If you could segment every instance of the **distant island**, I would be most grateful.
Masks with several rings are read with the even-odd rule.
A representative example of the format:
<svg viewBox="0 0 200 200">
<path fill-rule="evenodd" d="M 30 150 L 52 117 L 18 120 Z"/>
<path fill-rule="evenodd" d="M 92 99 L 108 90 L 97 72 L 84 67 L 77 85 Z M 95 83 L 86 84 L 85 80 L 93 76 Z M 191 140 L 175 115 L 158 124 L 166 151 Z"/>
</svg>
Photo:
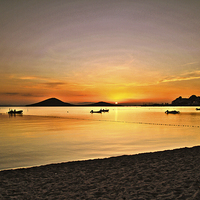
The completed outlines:
<svg viewBox="0 0 200 200">
<path fill-rule="evenodd" d="M 97 106 L 116 106 L 116 104 L 113 104 L 101 101 L 101 102 L 94 103 L 86 105 L 76 105 L 68 103 L 66 103 L 56 98 L 51 98 L 47 99 L 43 101 L 37 103 L 26 105 L 27 106 L 32 106 L 30 107 L 38 106 L 42 106 L 40 107 L 45 106 L 92 106 L 90 107 Z"/>
<path fill-rule="evenodd" d="M 121 106 L 119 105 L 113 104 L 101 101 L 102 102 L 99 102 L 91 104 L 85 105 L 86 106 Z"/>
<path fill-rule="evenodd" d="M 188 98 L 182 98 L 181 96 L 176 99 L 173 101 L 172 100 L 172 105 L 175 106 L 200 106 L 200 96 L 197 97 L 196 95 L 193 95 Z"/>
<path fill-rule="evenodd" d="M 56 98 L 49 98 L 49 99 L 36 103 L 28 105 L 25 106 L 72 106 L 72 104 L 68 103 L 66 103 Z"/>
<path fill-rule="evenodd" d="M 200 96 L 193 95 L 188 98 L 182 98 L 181 96 L 172 101 L 171 105 L 170 103 L 160 103 L 162 104 L 157 103 L 153 104 L 145 104 L 140 106 L 200 106 Z"/>
</svg>

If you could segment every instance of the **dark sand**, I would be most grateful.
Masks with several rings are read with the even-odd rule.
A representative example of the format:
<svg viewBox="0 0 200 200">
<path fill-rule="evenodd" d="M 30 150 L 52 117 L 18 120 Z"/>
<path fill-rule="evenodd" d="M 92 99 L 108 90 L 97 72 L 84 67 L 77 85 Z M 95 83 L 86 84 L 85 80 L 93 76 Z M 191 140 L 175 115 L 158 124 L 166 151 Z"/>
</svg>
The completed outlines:
<svg viewBox="0 0 200 200">
<path fill-rule="evenodd" d="M 200 199 L 200 146 L 196 147 L 178 149 L 174 150 L 126 156 L 114 157 L 106 159 L 101 159 L 54 164 L 43 166 L 24 169 L 10 170 L 0 171 L 0 199 L 75 199 L 159 199 Z"/>
</svg>

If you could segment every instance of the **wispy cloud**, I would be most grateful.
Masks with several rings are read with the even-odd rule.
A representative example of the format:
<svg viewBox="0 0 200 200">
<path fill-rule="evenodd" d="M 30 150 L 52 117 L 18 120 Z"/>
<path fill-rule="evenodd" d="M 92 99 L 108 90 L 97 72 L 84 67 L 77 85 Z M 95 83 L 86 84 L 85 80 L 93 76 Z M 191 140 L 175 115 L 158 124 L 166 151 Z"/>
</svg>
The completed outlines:
<svg viewBox="0 0 200 200">
<path fill-rule="evenodd" d="M 10 79 L 14 79 L 27 80 L 32 80 L 41 81 L 45 81 L 49 80 L 49 78 L 40 76 L 22 76 L 15 74 L 13 74 L 9 76 Z"/>
<path fill-rule="evenodd" d="M 49 80 L 49 78 L 37 76 L 22 76 L 20 77 L 19 78 L 19 79 L 24 80 L 33 80 L 44 81 Z"/>
<path fill-rule="evenodd" d="M 189 62 L 191 63 L 186 63 L 181 66 L 183 66 L 194 65 L 199 63 L 197 62 Z"/>
<path fill-rule="evenodd" d="M 54 89 L 66 84 L 66 82 L 62 82 L 55 79 L 39 76 L 19 76 L 13 75 L 9 77 L 12 79 L 18 79 L 27 81 L 34 82 L 34 84 L 30 84 L 25 86 L 27 88 L 50 88 Z"/>
<path fill-rule="evenodd" d="M 8 92 L 6 93 L 1 93 L 2 95 L 15 96 L 19 95 L 21 93 L 16 93 Z"/>
<path fill-rule="evenodd" d="M 8 92 L 6 93 L 0 93 L 1 95 L 12 96 L 10 97 L 14 96 L 12 97 L 16 96 L 29 97 L 39 97 L 44 96 L 39 94 L 25 93 L 16 93 Z"/>
<path fill-rule="evenodd" d="M 45 82 L 47 83 L 43 83 L 41 84 L 48 88 L 57 88 L 66 84 L 65 82 Z"/>
<path fill-rule="evenodd" d="M 163 79 L 159 81 L 159 83 L 163 82 L 166 83 L 164 82 L 169 82 L 184 81 L 189 80 L 200 79 L 200 70 L 196 70 L 198 71 L 184 73 L 179 76 L 172 76 L 166 77 Z"/>
</svg>

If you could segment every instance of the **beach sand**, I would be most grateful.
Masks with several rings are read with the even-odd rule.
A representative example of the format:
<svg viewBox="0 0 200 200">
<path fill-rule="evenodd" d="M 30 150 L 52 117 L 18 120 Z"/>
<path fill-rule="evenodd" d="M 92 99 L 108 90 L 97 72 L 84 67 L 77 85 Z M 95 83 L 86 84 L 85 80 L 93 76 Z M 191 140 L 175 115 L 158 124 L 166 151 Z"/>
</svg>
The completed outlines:
<svg viewBox="0 0 200 200">
<path fill-rule="evenodd" d="M 0 199 L 86 199 L 163 199 L 200 199 L 200 146 L 195 147 L 178 149 L 157 152 L 123 156 L 100 159 L 62 163 L 24 169 L 6 170 L 0 172 Z"/>
</svg>

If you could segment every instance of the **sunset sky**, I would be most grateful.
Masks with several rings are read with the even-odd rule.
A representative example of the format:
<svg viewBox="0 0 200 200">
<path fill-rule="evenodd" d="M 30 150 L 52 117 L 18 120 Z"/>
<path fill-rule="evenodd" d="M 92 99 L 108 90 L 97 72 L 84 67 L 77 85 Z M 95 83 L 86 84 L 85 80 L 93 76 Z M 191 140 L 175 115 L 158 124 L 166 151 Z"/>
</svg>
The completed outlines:
<svg viewBox="0 0 200 200">
<path fill-rule="evenodd" d="M 44 100 L 51 97 L 55 97 L 65 102 L 73 103 L 106 101 L 111 102 L 156 102 L 170 102 L 179 96 L 188 97 L 194 94 L 200 97 L 200 0 L 194 0 L 67 0 L 0 0 L 0 104 L 28 104 Z"/>
</svg>

